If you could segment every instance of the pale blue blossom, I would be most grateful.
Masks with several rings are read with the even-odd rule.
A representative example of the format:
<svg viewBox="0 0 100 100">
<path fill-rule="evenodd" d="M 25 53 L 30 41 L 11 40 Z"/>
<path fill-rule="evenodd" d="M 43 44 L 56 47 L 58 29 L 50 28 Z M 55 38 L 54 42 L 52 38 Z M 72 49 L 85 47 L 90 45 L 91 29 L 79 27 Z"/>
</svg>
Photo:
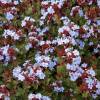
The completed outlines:
<svg viewBox="0 0 100 100">
<path fill-rule="evenodd" d="M 7 12 L 5 16 L 6 16 L 6 18 L 8 21 L 13 19 L 14 17 L 14 15 L 9 12 Z"/>
</svg>

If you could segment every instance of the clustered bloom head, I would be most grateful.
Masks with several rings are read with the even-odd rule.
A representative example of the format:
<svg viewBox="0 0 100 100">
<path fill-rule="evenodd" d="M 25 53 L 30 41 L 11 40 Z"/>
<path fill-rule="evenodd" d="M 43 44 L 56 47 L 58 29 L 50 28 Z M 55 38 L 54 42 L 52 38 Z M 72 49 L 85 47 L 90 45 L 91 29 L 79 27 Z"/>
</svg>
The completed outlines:
<svg viewBox="0 0 100 100">
<path fill-rule="evenodd" d="M 51 100 L 51 98 L 47 96 L 44 96 L 40 93 L 34 94 L 30 93 L 28 96 L 28 100 Z"/>
<path fill-rule="evenodd" d="M 0 48 L 0 61 L 4 62 L 6 65 L 9 61 L 14 60 L 16 59 L 16 54 L 15 56 L 16 51 L 15 48 L 11 47 L 8 45 L 6 46 L 4 46 Z"/>
<path fill-rule="evenodd" d="M 28 16 L 23 19 L 25 20 L 22 20 L 21 26 L 23 27 L 27 26 L 28 27 L 32 27 L 33 22 L 34 22 L 36 21 L 32 18 Z"/>
<path fill-rule="evenodd" d="M 3 36 L 5 39 L 9 37 L 9 36 L 14 40 L 19 40 L 20 38 L 21 36 L 22 38 L 22 31 L 20 30 L 15 31 L 13 30 L 8 29 L 6 30 L 5 28 L 3 35 Z"/>
<path fill-rule="evenodd" d="M 30 82 L 30 83 L 34 82 L 38 82 L 38 79 L 44 79 L 45 78 L 45 74 L 43 73 L 43 69 L 37 64 L 30 64 L 32 63 L 28 60 L 29 61 L 25 61 L 25 63 L 23 65 L 15 67 L 13 70 L 13 76 L 19 80 L 22 81 Z"/>
<path fill-rule="evenodd" d="M 59 93 L 60 92 L 64 92 L 64 87 L 62 85 L 62 81 L 57 81 L 55 82 L 54 82 L 50 85 L 52 86 L 54 91 Z"/>
<path fill-rule="evenodd" d="M 22 2 L 24 0 L 15 0 L 12 2 L 12 0 L 0 0 L 0 2 L 2 5 L 11 4 L 18 5 L 19 3 L 19 1 Z"/>
</svg>

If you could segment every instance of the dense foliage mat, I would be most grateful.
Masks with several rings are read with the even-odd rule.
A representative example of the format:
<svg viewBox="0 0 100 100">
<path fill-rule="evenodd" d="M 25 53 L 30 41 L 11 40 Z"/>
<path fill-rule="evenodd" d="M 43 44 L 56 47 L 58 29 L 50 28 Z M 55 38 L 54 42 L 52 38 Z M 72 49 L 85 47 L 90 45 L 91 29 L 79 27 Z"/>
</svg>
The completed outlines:
<svg viewBox="0 0 100 100">
<path fill-rule="evenodd" d="M 92 99 L 100 100 L 100 41 L 100 0 L 0 0 L 0 100 L 94 100 Z"/>
</svg>

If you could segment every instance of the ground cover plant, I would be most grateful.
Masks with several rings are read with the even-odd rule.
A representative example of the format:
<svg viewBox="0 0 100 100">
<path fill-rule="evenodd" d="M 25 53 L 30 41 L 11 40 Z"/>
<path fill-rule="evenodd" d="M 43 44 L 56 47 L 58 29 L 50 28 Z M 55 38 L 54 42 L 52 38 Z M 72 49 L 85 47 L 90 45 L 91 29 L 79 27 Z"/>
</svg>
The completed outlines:
<svg viewBox="0 0 100 100">
<path fill-rule="evenodd" d="M 95 100 L 100 100 L 100 0 L 0 0 L 0 100 Z"/>
</svg>

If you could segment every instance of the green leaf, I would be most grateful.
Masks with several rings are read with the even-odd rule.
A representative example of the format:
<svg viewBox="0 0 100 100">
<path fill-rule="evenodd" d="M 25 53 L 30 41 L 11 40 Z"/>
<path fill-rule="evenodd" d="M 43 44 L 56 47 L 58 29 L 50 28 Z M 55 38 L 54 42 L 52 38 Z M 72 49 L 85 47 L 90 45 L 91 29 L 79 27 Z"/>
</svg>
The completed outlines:
<svg viewBox="0 0 100 100">
<path fill-rule="evenodd" d="M 84 92 L 82 95 L 83 98 L 85 98 L 89 96 L 89 93 L 88 92 Z"/>
<path fill-rule="evenodd" d="M 24 95 L 25 91 L 23 88 L 18 88 L 16 95 L 16 96 L 20 96 Z"/>
</svg>

